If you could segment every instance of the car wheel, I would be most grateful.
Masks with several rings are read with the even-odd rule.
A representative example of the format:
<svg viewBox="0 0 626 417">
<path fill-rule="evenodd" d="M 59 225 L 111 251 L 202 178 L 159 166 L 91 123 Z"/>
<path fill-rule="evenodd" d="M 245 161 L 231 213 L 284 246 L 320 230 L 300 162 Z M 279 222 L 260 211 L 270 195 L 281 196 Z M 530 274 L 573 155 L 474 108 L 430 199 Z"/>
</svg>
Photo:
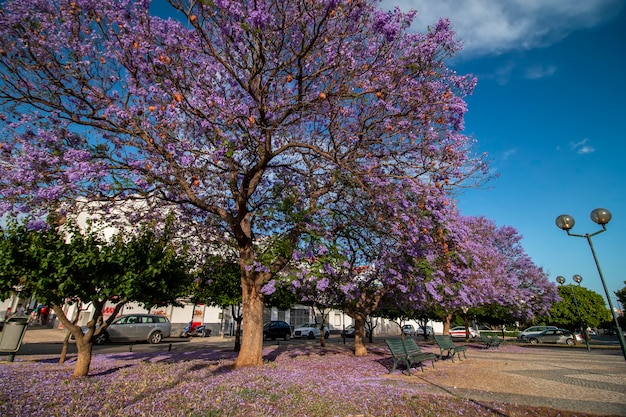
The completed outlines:
<svg viewBox="0 0 626 417">
<path fill-rule="evenodd" d="M 153 344 L 157 344 L 161 342 L 163 338 L 163 336 L 161 332 L 158 331 L 151 334 L 148 339 L 149 343 Z"/>
<path fill-rule="evenodd" d="M 325 332 L 324 336 L 326 340 L 327 339 L 328 339 L 330 334 L 328 333 L 330 332 Z"/>
<path fill-rule="evenodd" d="M 574 344 L 574 340 L 570 338 L 566 339 L 566 344 L 568 345 L 572 345 Z"/>
<path fill-rule="evenodd" d="M 100 345 L 105 344 L 108 340 L 108 334 L 105 332 L 100 334 L 99 335 L 94 337 L 94 342 L 96 345 Z"/>
<path fill-rule="evenodd" d="M 285 341 L 289 340 L 290 336 L 290 333 L 285 333 L 284 335 L 284 339 Z"/>
<path fill-rule="evenodd" d="M 311 330 L 308 335 L 308 339 L 314 339 L 315 337 L 314 333 Z"/>
<path fill-rule="evenodd" d="M 529 341 L 530 344 L 538 344 L 538 339 L 534 338 L 530 338 Z"/>
</svg>

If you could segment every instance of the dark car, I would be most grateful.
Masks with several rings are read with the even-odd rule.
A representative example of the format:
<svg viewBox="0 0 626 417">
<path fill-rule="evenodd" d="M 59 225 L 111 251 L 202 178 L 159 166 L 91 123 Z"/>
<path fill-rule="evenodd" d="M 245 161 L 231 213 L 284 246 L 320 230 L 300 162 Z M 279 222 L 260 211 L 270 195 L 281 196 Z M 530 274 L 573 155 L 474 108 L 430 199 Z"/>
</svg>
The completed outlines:
<svg viewBox="0 0 626 417">
<path fill-rule="evenodd" d="M 282 338 L 285 340 L 289 340 L 291 333 L 291 327 L 287 322 L 283 321 L 271 321 L 265 323 L 263 327 L 263 339 L 269 339 L 274 340 L 277 338 Z"/>
<path fill-rule="evenodd" d="M 354 338 L 355 336 L 355 329 L 354 325 L 348 325 L 343 331 L 342 329 L 341 336 L 344 338 Z M 369 334 L 370 332 L 368 326 L 366 326 L 366 333 L 365 337 L 369 339 Z"/>
</svg>

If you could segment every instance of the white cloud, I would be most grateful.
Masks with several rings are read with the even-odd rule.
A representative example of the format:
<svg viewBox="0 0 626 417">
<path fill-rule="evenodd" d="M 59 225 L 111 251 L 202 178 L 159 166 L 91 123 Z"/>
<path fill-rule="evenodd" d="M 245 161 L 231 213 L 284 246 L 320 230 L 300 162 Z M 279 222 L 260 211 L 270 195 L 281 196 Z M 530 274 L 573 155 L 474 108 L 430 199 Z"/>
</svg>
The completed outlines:
<svg viewBox="0 0 626 417">
<path fill-rule="evenodd" d="M 517 153 L 517 149 L 515 148 L 514 148 L 503 152 L 502 159 L 505 160 L 506 160 L 513 155 Z"/>
<path fill-rule="evenodd" d="M 440 17 L 449 18 L 456 32 L 465 45 L 465 55 L 495 55 L 511 50 L 522 50 L 548 46 L 561 40 L 573 31 L 593 27 L 605 22 L 616 16 L 624 4 L 623 0 L 383 0 L 381 6 L 387 10 L 397 6 L 404 10 L 414 9 L 419 12 L 414 24 L 414 29 L 424 31 L 427 26 L 433 26 Z"/>
<path fill-rule="evenodd" d="M 529 79 L 538 79 L 552 76 L 557 70 L 556 66 L 552 65 L 542 66 L 544 65 L 537 65 L 526 68 L 525 73 L 525 77 Z"/>
<path fill-rule="evenodd" d="M 585 154 L 589 154 L 595 152 L 595 148 L 592 146 L 588 144 L 588 139 L 586 138 L 578 142 L 570 142 L 569 145 L 570 149 L 578 154 L 584 155 Z"/>
<path fill-rule="evenodd" d="M 516 66 L 514 62 L 509 60 L 501 66 L 494 68 L 490 74 L 484 75 L 485 78 L 489 78 L 494 80 L 500 85 L 507 84 L 511 77 Z"/>
</svg>

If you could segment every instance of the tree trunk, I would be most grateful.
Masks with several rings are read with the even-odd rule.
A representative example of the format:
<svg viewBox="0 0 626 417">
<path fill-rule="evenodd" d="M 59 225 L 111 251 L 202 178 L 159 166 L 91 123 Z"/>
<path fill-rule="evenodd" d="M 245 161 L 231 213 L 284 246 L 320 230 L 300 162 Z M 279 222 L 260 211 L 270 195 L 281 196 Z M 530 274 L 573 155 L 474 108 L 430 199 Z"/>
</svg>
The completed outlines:
<svg viewBox="0 0 626 417">
<path fill-rule="evenodd" d="M 359 314 L 353 314 L 355 330 L 355 356 L 367 356 L 367 349 L 365 345 L 365 317 Z"/>
<path fill-rule="evenodd" d="M 82 336 L 76 340 L 77 352 L 77 360 L 72 377 L 74 378 L 83 377 L 87 376 L 89 372 L 92 355 L 92 342 L 90 337 Z"/>
<path fill-rule="evenodd" d="M 67 331 L 66 332 L 62 346 L 61 355 L 60 353 L 59 362 L 61 364 L 65 363 L 66 358 L 69 344 L 69 341 L 71 333 Z"/>
<path fill-rule="evenodd" d="M 235 329 L 235 339 L 234 352 L 241 352 L 241 334 L 242 320 L 241 307 L 237 308 L 237 313 L 234 304 L 231 308 L 232 315 L 234 319 L 236 324 Z"/>
<path fill-rule="evenodd" d="M 69 344 L 69 340 L 71 335 L 70 329 L 66 328 L 66 334 L 63 343 L 60 357 L 58 362 L 61 364 L 65 363 L 66 358 Z M 77 323 L 80 315 L 81 309 L 80 307 L 81 303 L 79 302 L 74 316 L 71 322 L 74 326 Z M 54 308 L 54 304 L 52 307 L 55 312 L 57 316 L 59 315 Z M 65 313 L 60 305 L 59 308 L 63 312 L 63 316 Z"/>
<path fill-rule="evenodd" d="M 468 342 L 469 342 L 470 337 L 469 336 L 469 319 L 466 314 L 464 315 L 463 316 L 463 324 L 465 324 L 465 341 Z"/>
<path fill-rule="evenodd" d="M 320 333 L 320 346 L 322 347 L 326 347 L 326 341 L 324 329 L 325 325 L 325 316 L 326 318 L 325 309 L 323 308 L 319 308 L 318 311 L 319 311 L 321 316 Z M 314 311 L 315 313 L 315 307 L 313 307 Z"/>
<path fill-rule="evenodd" d="M 72 375 L 73 378 L 88 376 L 91 360 L 93 343 L 90 337 L 84 336 L 80 327 L 69 321 L 60 305 L 53 305 L 53 309 L 57 317 L 65 327 L 67 331 L 72 333 L 75 337 L 77 350 L 77 362 Z"/>
<path fill-rule="evenodd" d="M 242 289 L 242 334 L 241 349 L 235 362 L 235 367 L 254 366 L 262 366 L 263 362 L 262 358 L 263 338 L 263 295 L 260 290 L 266 277 L 264 273 L 257 272 L 249 269 L 254 260 L 254 254 L 252 244 L 245 248 L 240 248 L 241 283 Z"/>
<path fill-rule="evenodd" d="M 449 335 L 450 328 L 450 324 L 453 317 L 453 313 L 447 313 L 444 318 L 443 321 L 443 334 L 445 335 Z"/>
</svg>

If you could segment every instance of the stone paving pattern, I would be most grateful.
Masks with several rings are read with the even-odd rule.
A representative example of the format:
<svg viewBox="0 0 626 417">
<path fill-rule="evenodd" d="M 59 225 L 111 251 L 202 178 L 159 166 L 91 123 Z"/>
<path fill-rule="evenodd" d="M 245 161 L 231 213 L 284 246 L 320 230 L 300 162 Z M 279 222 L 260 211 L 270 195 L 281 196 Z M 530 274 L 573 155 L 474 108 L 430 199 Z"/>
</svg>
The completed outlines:
<svg viewBox="0 0 626 417">
<path fill-rule="evenodd" d="M 423 373 L 418 371 L 409 376 L 399 374 L 388 376 L 392 383 L 420 384 L 429 392 L 446 394 L 477 401 L 506 402 L 516 404 L 551 407 L 557 409 L 604 415 L 617 415 L 626 416 L 626 362 L 620 350 L 592 350 L 531 347 L 509 345 L 496 350 L 468 349 L 468 359 L 461 362 L 447 360 L 435 362 L 435 370 L 429 369 Z"/>
</svg>

